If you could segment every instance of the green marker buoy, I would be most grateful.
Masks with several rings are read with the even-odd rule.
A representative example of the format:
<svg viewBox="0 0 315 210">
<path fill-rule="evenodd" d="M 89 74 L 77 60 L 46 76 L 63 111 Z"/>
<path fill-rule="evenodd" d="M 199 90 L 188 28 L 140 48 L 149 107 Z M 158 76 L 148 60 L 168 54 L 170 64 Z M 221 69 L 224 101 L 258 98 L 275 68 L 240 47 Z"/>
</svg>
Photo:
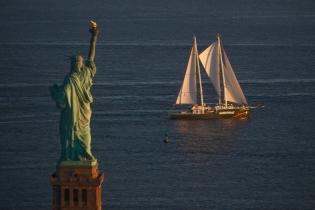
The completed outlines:
<svg viewBox="0 0 315 210">
<path fill-rule="evenodd" d="M 169 140 L 167 132 L 165 135 L 164 142 L 165 143 L 169 143 Z"/>
</svg>

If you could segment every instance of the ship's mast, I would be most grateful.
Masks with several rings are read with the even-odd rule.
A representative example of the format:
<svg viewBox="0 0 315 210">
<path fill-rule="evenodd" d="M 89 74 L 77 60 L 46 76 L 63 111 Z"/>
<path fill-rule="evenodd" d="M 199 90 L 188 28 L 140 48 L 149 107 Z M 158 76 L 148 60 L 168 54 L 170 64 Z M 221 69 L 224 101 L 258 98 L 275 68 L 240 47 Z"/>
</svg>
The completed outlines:
<svg viewBox="0 0 315 210">
<path fill-rule="evenodd" d="M 222 52 L 221 41 L 219 33 L 218 33 L 217 37 L 218 41 L 219 54 L 221 66 L 222 77 L 223 81 L 224 91 L 224 97 L 225 107 L 227 107 L 226 92 L 226 85 L 224 72 L 224 68 L 222 56 Z M 220 99 L 221 101 L 221 98 Z"/>
<path fill-rule="evenodd" d="M 199 58 L 197 46 L 196 38 L 194 35 L 194 50 L 195 62 L 196 62 L 194 66 L 195 68 L 197 67 L 198 76 L 200 89 L 201 107 L 202 105 L 202 113 L 204 113 L 204 108 L 203 91 L 201 78 L 200 69 Z"/>
</svg>

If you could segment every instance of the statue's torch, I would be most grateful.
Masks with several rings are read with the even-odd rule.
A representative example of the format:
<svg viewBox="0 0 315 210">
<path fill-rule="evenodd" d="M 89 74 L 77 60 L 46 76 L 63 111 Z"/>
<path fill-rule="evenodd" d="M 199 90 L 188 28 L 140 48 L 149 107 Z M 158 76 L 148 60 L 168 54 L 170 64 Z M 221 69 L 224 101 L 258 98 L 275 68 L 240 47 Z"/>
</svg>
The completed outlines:
<svg viewBox="0 0 315 210">
<path fill-rule="evenodd" d="M 91 20 L 90 22 L 90 26 L 92 30 L 95 30 L 97 27 L 97 23 L 95 21 Z"/>
</svg>

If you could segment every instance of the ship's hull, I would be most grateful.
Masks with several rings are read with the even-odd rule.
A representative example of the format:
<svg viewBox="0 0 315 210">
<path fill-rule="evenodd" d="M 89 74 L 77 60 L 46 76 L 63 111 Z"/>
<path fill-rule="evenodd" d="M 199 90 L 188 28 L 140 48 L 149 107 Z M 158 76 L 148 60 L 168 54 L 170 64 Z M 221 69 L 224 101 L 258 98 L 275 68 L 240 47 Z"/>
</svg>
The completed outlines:
<svg viewBox="0 0 315 210">
<path fill-rule="evenodd" d="M 248 109 L 239 109 L 235 108 L 237 109 L 222 109 L 215 111 L 210 112 L 201 114 L 202 113 L 183 112 L 171 113 L 170 116 L 171 119 L 175 119 L 192 120 L 196 119 L 194 120 L 201 119 L 199 120 L 216 119 L 236 118 L 244 119 L 242 118 L 248 118 L 250 113 L 250 110 Z"/>
</svg>

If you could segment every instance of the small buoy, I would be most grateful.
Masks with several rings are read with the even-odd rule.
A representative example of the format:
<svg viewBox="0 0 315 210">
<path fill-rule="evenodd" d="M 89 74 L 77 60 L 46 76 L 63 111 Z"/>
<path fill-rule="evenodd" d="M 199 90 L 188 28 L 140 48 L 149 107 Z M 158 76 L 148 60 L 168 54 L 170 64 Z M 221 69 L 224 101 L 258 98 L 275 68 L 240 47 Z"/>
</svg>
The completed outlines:
<svg viewBox="0 0 315 210">
<path fill-rule="evenodd" d="M 165 134 L 164 144 L 165 143 L 169 143 L 169 139 L 167 134 Z"/>
</svg>

